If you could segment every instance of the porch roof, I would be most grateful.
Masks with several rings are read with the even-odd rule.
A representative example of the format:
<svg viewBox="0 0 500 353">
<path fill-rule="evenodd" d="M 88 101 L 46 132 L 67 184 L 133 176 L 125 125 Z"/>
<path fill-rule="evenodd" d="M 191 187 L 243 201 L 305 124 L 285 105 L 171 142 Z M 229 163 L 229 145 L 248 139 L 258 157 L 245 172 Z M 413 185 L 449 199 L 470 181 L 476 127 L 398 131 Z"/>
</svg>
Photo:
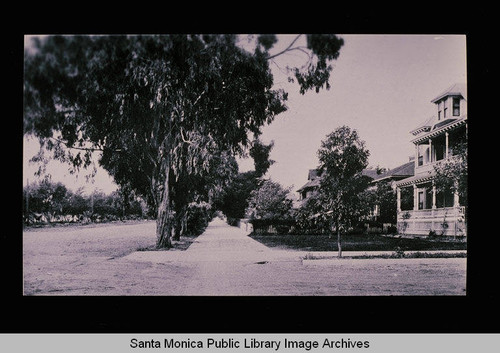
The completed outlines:
<svg viewBox="0 0 500 353">
<path fill-rule="evenodd" d="M 432 130 L 423 135 L 411 140 L 412 143 L 416 144 L 420 142 L 428 140 L 430 138 L 435 137 L 444 133 L 445 132 L 456 128 L 467 123 L 467 114 L 457 119 L 447 119 L 443 121 L 438 124 L 435 124 Z"/>
<path fill-rule="evenodd" d="M 433 170 L 429 170 L 428 172 L 421 174 L 416 175 L 398 181 L 394 184 L 398 187 L 408 186 L 411 185 L 429 181 L 433 180 L 435 176 L 435 172 Z"/>
</svg>

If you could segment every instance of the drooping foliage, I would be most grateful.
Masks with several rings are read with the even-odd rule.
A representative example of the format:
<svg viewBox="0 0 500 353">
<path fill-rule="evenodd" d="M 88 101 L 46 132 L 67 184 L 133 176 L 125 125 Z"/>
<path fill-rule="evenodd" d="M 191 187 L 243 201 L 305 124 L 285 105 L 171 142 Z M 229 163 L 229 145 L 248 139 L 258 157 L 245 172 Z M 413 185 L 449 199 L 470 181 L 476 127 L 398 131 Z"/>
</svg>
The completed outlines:
<svg viewBox="0 0 500 353">
<path fill-rule="evenodd" d="M 200 176 L 204 178 L 213 164 L 212 159 L 245 152 L 252 140 L 251 135 L 258 136 L 263 125 L 271 123 L 278 114 L 286 110 L 286 91 L 273 89 L 273 77 L 269 68 L 269 51 L 277 40 L 273 35 L 259 36 L 258 43 L 253 53 L 237 46 L 237 35 L 194 35 L 174 34 L 162 35 L 50 36 L 34 41 L 34 48 L 25 52 L 24 113 L 24 132 L 38 137 L 45 148 L 52 152 L 53 157 L 68 163 L 75 169 L 91 166 L 93 152 L 99 151 L 99 164 L 107 170 L 118 185 L 128 187 L 144 197 L 152 208 L 157 210 L 157 246 L 169 247 L 174 214 L 172 196 L 175 187 L 182 189 L 186 177 Z M 337 58 L 343 40 L 333 35 L 320 36 L 308 35 L 308 46 L 312 57 L 317 57 L 316 63 L 311 63 L 306 71 L 295 71 L 302 91 L 327 86 L 331 68 L 326 61 Z M 177 200 L 178 206 L 187 202 Z"/>
</svg>

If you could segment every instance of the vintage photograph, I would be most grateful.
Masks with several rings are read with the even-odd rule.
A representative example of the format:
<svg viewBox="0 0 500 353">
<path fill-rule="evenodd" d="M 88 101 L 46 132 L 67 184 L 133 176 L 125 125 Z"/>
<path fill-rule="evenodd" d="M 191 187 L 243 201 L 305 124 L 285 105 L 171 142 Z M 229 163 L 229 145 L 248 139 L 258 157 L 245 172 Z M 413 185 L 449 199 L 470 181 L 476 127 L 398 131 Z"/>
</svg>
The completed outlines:
<svg viewBox="0 0 500 353">
<path fill-rule="evenodd" d="M 306 297 L 467 296 L 468 178 L 467 63 L 466 34 L 202 34 L 24 35 L 23 119 L 22 266 L 23 296 L 293 296 Z"/>
</svg>

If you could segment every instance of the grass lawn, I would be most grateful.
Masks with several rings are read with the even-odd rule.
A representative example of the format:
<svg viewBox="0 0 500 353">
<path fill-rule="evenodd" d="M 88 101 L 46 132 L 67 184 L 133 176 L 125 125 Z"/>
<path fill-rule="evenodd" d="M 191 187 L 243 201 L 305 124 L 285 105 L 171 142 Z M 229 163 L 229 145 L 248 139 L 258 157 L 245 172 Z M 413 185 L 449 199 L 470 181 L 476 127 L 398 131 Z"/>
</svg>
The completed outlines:
<svg viewBox="0 0 500 353">
<path fill-rule="evenodd" d="M 466 242 L 460 241 L 447 241 L 439 240 L 439 238 L 427 239 L 418 238 L 414 239 L 387 237 L 379 235 L 367 234 L 350 234 L 342 236 L 342 251 L 394 251 L 398 250 L 409 251 L 455 250 L 466 250 L 467 246 Z M 273 247 L 285 249 L 290 249 L 302 251 L 338 251 L 336 234 L 330 238 L 328 235 L 260 235 L 250 234 L 249 236 L 269 247 Z"/>
</svg>

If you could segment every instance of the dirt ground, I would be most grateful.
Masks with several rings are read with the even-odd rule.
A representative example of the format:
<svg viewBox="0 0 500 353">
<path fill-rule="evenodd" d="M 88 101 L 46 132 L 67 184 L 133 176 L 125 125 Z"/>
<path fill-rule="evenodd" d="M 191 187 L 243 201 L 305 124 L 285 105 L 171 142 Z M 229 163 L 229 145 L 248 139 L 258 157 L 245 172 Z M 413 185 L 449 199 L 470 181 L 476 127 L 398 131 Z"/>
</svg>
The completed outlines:
<svg viewBox="0 0 500 353">
<path fill-rule="evenodd" d="M 156 295 L 244 295 L 277 296 L 281 295 L 306 296 L 316 295 L 325 296 L 347 295 L 358 296 L 383 295 L 466 295 L 466 258 L 404 259 L 338 259 L 334 261 L 303 261 L 297 256 L 267 261 L 257 261 L 249 259 L 226 259 L 222 256 L 202 261 L 184 260 L 188 251 L 172 250 L 163 252 L 168 261 L 156 261 L 152 256 L 155 252 L 137 252 L 138 249 L 151 248 L 155 242 L 155 221 L 146 221 L 132 224 L 110 224 L 90 226 L 31 229 L 23 232 L 23 261 L 24 295 L 95 295 L 99 296 Z M 235 232 L 231 227 L 212 229 L 213 234 Z"/>
</svg>

